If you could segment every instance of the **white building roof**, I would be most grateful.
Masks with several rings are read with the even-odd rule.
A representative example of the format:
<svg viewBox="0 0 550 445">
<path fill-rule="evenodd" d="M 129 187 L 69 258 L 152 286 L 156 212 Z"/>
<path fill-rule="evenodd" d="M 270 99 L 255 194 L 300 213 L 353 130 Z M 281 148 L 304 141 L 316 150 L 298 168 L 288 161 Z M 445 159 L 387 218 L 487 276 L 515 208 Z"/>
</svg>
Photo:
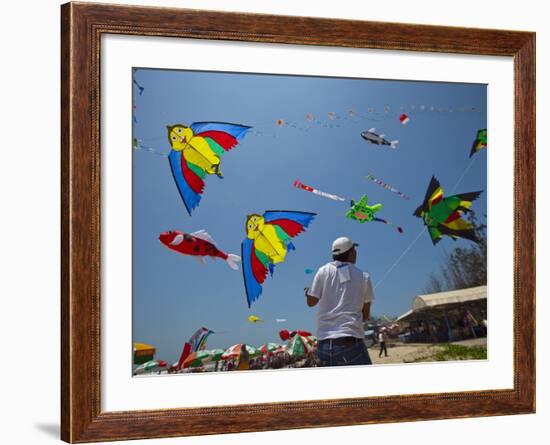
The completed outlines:
<svg viewBox="0 0 550 445">
<path fill-rule="evenodd" d="M 409 310 L 397 318 L 396 321 L 398 322 L 404 319 L 409 316 L 413 312 L 411 308 L 410 310 Z"/>
<path fill-rule="evenodd" d="M 412 305 L 412 311 L 414 311 L 426 308 L 457 303 L 461 303 L 478 300 L 485 299 L 487 298 L 487 286 L 480 286 L 476 287 L 432 294 L 420 295 L 416 296 Z"/>
</svg>

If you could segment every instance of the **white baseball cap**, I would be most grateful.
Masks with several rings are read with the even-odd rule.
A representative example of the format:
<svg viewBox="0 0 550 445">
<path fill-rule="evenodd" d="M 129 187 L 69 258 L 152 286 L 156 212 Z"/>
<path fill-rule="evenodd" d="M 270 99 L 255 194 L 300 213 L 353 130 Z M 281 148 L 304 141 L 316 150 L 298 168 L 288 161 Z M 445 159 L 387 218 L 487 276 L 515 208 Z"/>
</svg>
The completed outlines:
<svg viewBox="0 0 550 445">
<path fill-rule="evenodd" d="M 353 242 L 350 238 L 346 237 L 340 237 L 335 240 L 332 244 L 332 253 L 338 255 L 344 253 L 348 251 L 354 247 L 359 246 L 359 244 Z"/>
</svg>

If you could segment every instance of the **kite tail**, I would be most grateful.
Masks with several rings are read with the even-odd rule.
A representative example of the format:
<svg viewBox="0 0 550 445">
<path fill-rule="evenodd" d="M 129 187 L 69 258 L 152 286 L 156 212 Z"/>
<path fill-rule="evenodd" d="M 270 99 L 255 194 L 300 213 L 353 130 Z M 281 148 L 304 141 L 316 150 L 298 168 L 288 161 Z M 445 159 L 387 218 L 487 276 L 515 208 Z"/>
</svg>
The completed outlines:
<svg viewBox="0 0 550 445">
<path fill-rule="evenodd" d="M 393 149 L 395 149 L 397 145 L 399 142 L 399 140 L 394 140 L 390 142 L 390 147 Z"/>
<path fill-rule="evenodd" d="M 381 218 L 373 218 L 374 221 L 381 222 L 385 224 L 389 225 L 395 228 L 399 233 L 403 233 L 403 231 L 402 227 L 398 226 L 395 224 L 391 222 Z"/>
<path fill-rule="evenodd" d="M 238 262 L 242 261 L 241 260 L 241 257 L 237 255 L 233 254 L 228 254 L 227 257 L 226 261 L 229 267 L 234 270 L 238 270 Z"/>
</svg>

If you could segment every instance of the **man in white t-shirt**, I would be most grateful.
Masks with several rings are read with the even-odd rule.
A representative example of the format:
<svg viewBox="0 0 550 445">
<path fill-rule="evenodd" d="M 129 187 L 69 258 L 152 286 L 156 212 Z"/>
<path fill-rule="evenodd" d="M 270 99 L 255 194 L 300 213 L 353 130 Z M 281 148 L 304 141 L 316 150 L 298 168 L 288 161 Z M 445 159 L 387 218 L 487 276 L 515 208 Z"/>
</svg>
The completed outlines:
<svg viewBox="0 0 550 445">
<path fill-rule="evenodd" d="M 364 340 L 364 333 L 363 324 L 370 316 L 370 307 L 374 298 L 371 280 L 369 274 L 358 269 L 355 265 L 357 257 L 356 244 L 350 238 L 342 237 L 334 241 L 332 247 L 333 260 L 320 268 L 314 277 L 312 286 L 305 291 L 308 307 L 318 306 L 317 322 L 318 356 L 321 366 L 331 366 L 372 364 Z"/>
</svg>

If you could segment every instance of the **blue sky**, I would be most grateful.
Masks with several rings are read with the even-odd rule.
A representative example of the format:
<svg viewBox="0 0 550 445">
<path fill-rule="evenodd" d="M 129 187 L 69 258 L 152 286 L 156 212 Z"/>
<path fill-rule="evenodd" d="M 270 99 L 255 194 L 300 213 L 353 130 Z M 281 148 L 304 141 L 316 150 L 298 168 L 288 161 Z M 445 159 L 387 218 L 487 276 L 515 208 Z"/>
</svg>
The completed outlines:
<svg viewBox="0 0 550 445">
<path fill-rule="evenodd" d="M 157 346 L 157 358 L 176 362 L 183 344 L 198 327 L 205 326 L 217 332 L 209 338 L 208 347 L 227 347 L 242 341 L 256 346 L 277 339 L 279 329 L 303 329 L 315 332 L 316 309 L 306 307 L 303 291 L 313 277 L 304 273 L 305 268 L 315 269 L 330 260 L 330 244 L 338 236 L 349 236 L 360 244 L 357 265 L 371 274 L 375 286 L 420 232 L 423 223 L 411 214 L 422 201 L 431 176 L 436 175 L 447 193 L 486 190 L 486 157 L 483 151 L 469 160 L 470 147 L 478 129 L 486 127 L 486 85 L 468 84 L 265 75 L 187 71 L 136 69 L 132 76 L 144 89 L 141 95 L 134 84 L 134 135 L 142 145 L 162 154 L 169 152 L 166 125 L 204 121 L 226 121 L 255 127 L 241 143 L 223 157 L 221 167 L 225 179 L 208 176 L 203 200 L 192 216 L 188 215 L 174 184 L 167 157 L 143 150 L 133 150 L 133 340 Z M 180 255 L 159 244 L 158 235 L 165 230 L 192 232 L 205 228 L 224 252 L 240 254 L 246 215 L 272 209 L 310 211 L 319 214 L 306 232 L 294 239 L 296 248 L 265 282 L 262 297 L 248 310 L 241 271 L 233 271 L 222 261 L 208 259 L 205 266 L 191 257 Z M 409 309 L 414 296 L 422 292 L 431 272 L 437 271 L 444 252 L 471 242 L 445 239 L 435 247 L 424 233 L 376 289 L 372 313 L 397 316 Z M 344 217 L 349 202 L 336 202 L 293 188 L 294 179 L 324 191 L 357 200 L 365 193 L 371 202 L 384 204 L 378 215 L 403 227 L 403 235 L 388 225 L 373 223 L 360 224 Z M 396 151 L 367 143 L 359 134 L 373 127 L 389 140 L 399 139 Z M 412 197 L 409 202 L 365 179 L 369 172 Z M 486 212 L 486 192 L 472 207 L 481 219 Z M 251 313 L 264 319 L 265 323 L 251 324 L 246 320 Z M 398 117 L 404 111 L 412 120 L 401 126 Z M 317 123 L 309 123 L 305 116 L 312 112 Z M 287 323 L 275 323 L 276 318 L 288 319 Z M 287 122 L 282 126 L 275 125 L 278 118 Z M 359 116 L 349 117 L 348 112 L 353 109 Z M 336 113 L 332 121 L 328 116 L 329 112 Z"/>
</svg>

